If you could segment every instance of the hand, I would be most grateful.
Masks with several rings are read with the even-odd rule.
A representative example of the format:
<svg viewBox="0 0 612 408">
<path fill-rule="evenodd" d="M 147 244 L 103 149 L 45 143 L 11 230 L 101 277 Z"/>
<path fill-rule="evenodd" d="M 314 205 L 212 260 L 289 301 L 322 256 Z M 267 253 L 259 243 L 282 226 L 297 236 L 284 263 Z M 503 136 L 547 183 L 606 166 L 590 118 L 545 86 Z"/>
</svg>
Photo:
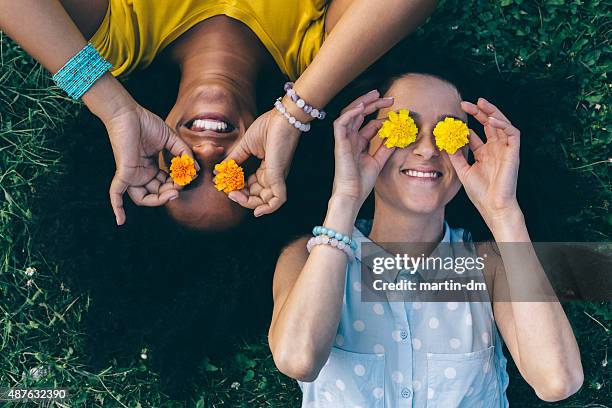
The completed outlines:
<svg viewBox="0 0 612 408">
<path fill-rule="evenodd" d="M 253 209 L 256 217 L 274 212 L 286 202 L 287 196 L 285 180 L 289 172 L 293 156 L 298 143 L 301 132 L 289 123 L 280 113 L 273 109 L 263 114 L 252 123 L 237 146 L 233 148 L 225 160 L 234 159 L 239 165 L 253 155 L 262 160 L 258 170 L 248 178 L 246 187 L 242 190 L 232 192 L 227 196 L 244 207 Z"/>
<path fill-rule="evenodd" d="M 469 197 L 483 217 L 486 223 L 490 226 L 511 212 L 519 209 L 516 197 L 516 192 L 519 163 L 520 131 L 514 127 L 499 109 L 485 99 L 479 98 L 477 105 L 467 102 L 462 102 L 461 106 L 464 111 L 473 116 L 483 125 L 487 139 L 486 144 L 474 131 L 470 130 L 469 147 L 473 152 L 475 160 L 474 165 L 469 165 L 461 149 L 454 154 L 449 156 L 452 164 Z"/>
<path fill-rule="evenodd" d="M 112 146 L 116 164 L 116 172 L 111 184 L 109 193 L 111 203 L 118 225 L 122 225 L 126 218 L 123 206 L 123 194 L 127 191 L 134 203 L 140 206 L 160 206 L 178 197 L 179 191 L 181 187 L 175 184 L 167 173 L 160 169 L 158 165 L 158 155 L 161 150 L 167 150 L 174 156 L 178 156 L 184 153 L 193 157 L 191 150 L 159 117 L 134 102 L 117 112 L 109 119 L 104 121 Z M 196 161 L 196 170 L 200 169 Z"/>
<path fill-rule="evenodd" d="M 366 116 L 381 108 L 393 105 L 393 98 L 380 99 L 378 93 L 369 93 L 359 98 L 343 110 L 342 114 L 334 123 L 334 129 L 335 147 L 334 151 L 335 161 L 335 171 L 332 198 L 337 197 L 347 198 L 356 205 L 353 211 L 357 212 L 374 187 L 377 178 L 385 164 L 396 148 L 388 148 L 381 144 L 373 155 L 369 154 L 368 149 L 370 142 L 381 126 L 383 120 L 372 120 L 360 130 Z"/>
</svg>

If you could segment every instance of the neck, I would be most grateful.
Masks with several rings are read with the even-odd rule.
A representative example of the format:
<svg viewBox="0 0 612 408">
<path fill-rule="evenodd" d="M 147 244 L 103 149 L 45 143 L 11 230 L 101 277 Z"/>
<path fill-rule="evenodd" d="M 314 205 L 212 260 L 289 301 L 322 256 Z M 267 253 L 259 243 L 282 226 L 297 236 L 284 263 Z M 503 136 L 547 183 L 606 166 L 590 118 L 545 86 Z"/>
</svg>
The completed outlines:
<svg viewBox="0 0 612 408">
<path fill-rule="evenodd" d="M 173 43 L 171 57 L 179 66 L 181 70 L 181 81 L 179 92 L 184 89 L 214 83 L 221 84 L 250 100 L 245 102 L 254 109 L 255 101 L 255 86 L 259 69 L 264 61 L 266 53 L 264 48 L 253 32 L 240 22 L 224 16 L 216 16 L 199 23 Z"/>
<path fill-rule="evenodd" d="M 444 214 L 444 207 L 432 213 L 425 214 L 412 212 L 395 208 L 377 199 L 375 209 L 372 229 L 369 237 L 375 242 L 384 243 L 437 243 L 443 238 Z"/>
</svg>

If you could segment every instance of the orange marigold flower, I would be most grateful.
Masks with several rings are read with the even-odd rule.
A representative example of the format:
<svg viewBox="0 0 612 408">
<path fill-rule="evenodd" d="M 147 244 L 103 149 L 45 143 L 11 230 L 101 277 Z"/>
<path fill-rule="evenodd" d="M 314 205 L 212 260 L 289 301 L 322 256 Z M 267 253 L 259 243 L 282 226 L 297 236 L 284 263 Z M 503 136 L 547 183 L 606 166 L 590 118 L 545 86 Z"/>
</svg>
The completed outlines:
<svg viewBox="0 0 612 408">
<path fill-rule="evenodd" d="M 236 162 L 232 159 L 215 165 L 215 169 L 218 173 L 214 178 L 215 188 L 226 193 L 244 188 L 245 182 L 243 167 L 238 166 Z"/>
<path fill-rule="evenodd" d="M 182 154 L 182 156 L 177 156 L 172 158 L 171 162 L 170 171 L 170 175 L 174 182 L 179 185 L 184 186 L 188 184 L 192 181 L 196 174 L 195 164 L 193 158 L 192 158 L 186 154 Z"/>
</svg>

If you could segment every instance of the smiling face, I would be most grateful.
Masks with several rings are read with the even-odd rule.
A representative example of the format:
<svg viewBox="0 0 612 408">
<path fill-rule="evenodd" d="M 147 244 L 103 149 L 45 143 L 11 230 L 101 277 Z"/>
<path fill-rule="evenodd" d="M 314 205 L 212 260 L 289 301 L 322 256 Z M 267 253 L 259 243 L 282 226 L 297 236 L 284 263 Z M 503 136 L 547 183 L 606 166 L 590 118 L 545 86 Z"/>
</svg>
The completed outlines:
<svg viewBox="0 0 612 408">
<path fill-rule="evenodd" d="M 385 119 L 390 110 L 408 109 L 416 123 L 419 131 L 416 141 L 403 149 L 396 149 L 382 170 L 377 180 L 375 188 L 376 200 L 400 211 L 408 211 L 420 214 L 430 214 L 440 210 L 457 194 L 461 185 L 447 155 L 439 151 L 435 143 L 433 131 L 438 122 L 448 116 L 467 121 L 467 116 L 460 106 L 461 96 L 453 85 L 435 77 L 419 74 L 408 74 L 394 81 L 385 96 L 394 96 L 394 105 L 379 112 L 378 118 Z M 369 150 L 373 152 L 382 143 L 382 139 L 374 137 Z"/>
<path fill-rule="evenodd" d="M 215 190 L 212 171 L 215 165 L 221 162 L 241 139 L 255 118 L 256 111 L 255 92 L 259 69 L 268 54 L 256 35 L 245 25 L 236 20 L 223 16 L 215 16 L 199 23 L 171 44 L 171 58 L 181 69 L 181 79 L 175 104 L 165 121 L 191 149 L 201 168 L 197 178 L 180 192 L 179 197 L 166 205 L 169 215 L 181 224 L 191 228 L 213 230 L 226 229 L 238 224 L 245 216 L 246 210 L 228 198 L 227 194 Z M 172 159 L 166 156 L 164 160 L 166 164 Z"/>
<path fill-rule="evenodd" d="M 197 178 L 183 189 L 176 200 L 169 202 L 166 207 L 170 216 L 181 224 L 194 229 L 217 230 L 226 229 L 238 224 L 244 217 L 245 211 L 242 207 L 227 198 L 226 194 L 215 189 L 212 172 L 215 165 L 223 160 L 243 135 L 254 119 L 254 106 L 227 82 L 217 82 L 213 79 L 193 84 L 182 82 L 176 103 L 165 121 L 191 149 L 201 168 Z M 166 164 L 170 162 L 171 157 L 165 156 L 164 160 Z"/>
</svg>

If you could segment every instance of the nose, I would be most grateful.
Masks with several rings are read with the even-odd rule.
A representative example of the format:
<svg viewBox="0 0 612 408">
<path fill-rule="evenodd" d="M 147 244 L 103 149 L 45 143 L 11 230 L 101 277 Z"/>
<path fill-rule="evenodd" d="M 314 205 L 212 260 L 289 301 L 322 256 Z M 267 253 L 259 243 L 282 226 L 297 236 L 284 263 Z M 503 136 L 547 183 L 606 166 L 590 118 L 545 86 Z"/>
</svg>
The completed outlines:
<svg viewBox="0 0 612 408">
<path fill-rule="evenodd" d="M 224 146 L 219 146 L 214 143 L 204 142 L 197 145 L 192 146 L 192 150 L 195 156 L 199 163 L 202 167 L 211 168 L 222 160 L 224 156 L 225 150 Z"/>
<path fill-rule="evenodd" d="M 418 136 L 413 149 L 413 153 L 418 156 L 425 160 L 429 160 L 435 157 L 438 157 L 440 152 L 435 144 L 433 133 L 429 132 L 424 132 Z"/>
</svg>

